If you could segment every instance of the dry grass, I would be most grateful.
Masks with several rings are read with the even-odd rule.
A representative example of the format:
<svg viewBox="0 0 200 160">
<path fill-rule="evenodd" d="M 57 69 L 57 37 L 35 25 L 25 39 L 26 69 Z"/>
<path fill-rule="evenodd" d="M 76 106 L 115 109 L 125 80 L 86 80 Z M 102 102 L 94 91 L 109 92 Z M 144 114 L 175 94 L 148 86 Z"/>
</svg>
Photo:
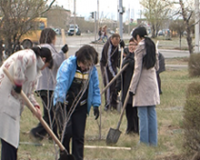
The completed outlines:
<svg viewBox="0 0 200 160">
<path fill-rule="evenodd" d="M 198 78 L 188 78 L 188 72 L 186 69 L 176 70 L 172 70 L 168 68 L 165 72 L 161 73 L 162 87 L 163 94 L 161 96 L 161 104 L 157 106 L 158 126 L 158 147 L 150 147 L 142 145 L 138 145 L 139 136 L 135 135 L 125 135 L 126 125 L 126 119 L 124 116 L 120 129 L 122 132 L 117 144 L 113 146 L 124 147 L 131 147 L 132 151 L 122 150 L 96 149 L 85 149 L 85 160 L 179 160 L 186 160 L 184 156 L 183 157 L 182 146 L 183 130 L 181 129 L 182 121 L 182 111 L 185 101 L 185 92 L 188 85 L 189 84 L 194 81 L 199 81 Z M 44 144 L 44 146 L 36 146 L 33 144 L 34 140 L 30 138 L 26 132 L 30 130 L 33 127 L 37 125 L 38 121 L 27 108 L 26 108 L 22 115 L 21 122 L 20 142 L 27 142 L 32 143 L 28 145 L 20 144 L 18 152 L 18 160 L 55 160 L 55 151 L 53 142 L 46 139 L 38 143 Z M 87 123 L 86 127 L 85 136 L 86 138 L 85 145 L 102 146 L 106 146 L 105 138 L 110 128 L 116 128 L 119 117 L 120 116 L 118 112 L 107 112 L 103 111 L 103 107 L 101 107 L 102 116 L 101 135 L 102 141 L 92 140 L 90 139 L 98 139 L 99 135 L 98 123 L 94 120 L 93 111 L 91 110 L 90 114 L 87 119 Z"/>
<path fill-rule="evenodd" d="M 161 48 L 164 49 L 171 49 L 184 50 L 188 50 L 188 46 L 187 44 L 186 37 L 182 37 L 181 39 L 181 43 L 180 40 L 178 37 L 172 37 L 171 40 L 166 40 L 165 37 L 159 36 L 161 37 L 157 37 L 156 39 L 153 39 L 155 43 L 158 39 L 159 41 L 159 46 L 158 46 L 161 50 Z M 194 44 L 194 39 L 193 42 Z"/>
</svg>

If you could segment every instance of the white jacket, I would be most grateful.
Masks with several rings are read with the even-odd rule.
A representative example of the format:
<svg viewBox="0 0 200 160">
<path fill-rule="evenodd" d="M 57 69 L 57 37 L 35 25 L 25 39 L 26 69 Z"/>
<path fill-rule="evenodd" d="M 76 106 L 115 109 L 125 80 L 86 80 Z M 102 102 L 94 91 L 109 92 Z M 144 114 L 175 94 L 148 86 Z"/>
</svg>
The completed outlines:
<svg viewBox="0 0 200 160">
<path fill-rule="evenodd" d="M 55 87 L 56 83 L 56 77 L 57 71 L 61 64 L 65 59 L 65 55 L 62 51 L 58 52 L 56 51 L 55 47 L 51 44 L 42 44 L 39 46 L 43 47 L 47 47 L 46 48 L 50 49 L 51 53 L 52 53 L 53 61 L 53 65 L 52 69 L 50 69 L 47 67 L 43 70 L 42 71 L 42 76 L 39 78 L 36 88 L 37 91 L 42 90 L 49 90 L 53 91 Z"/>
<path fill-rule="evenodd" d="M 33 95 L 33 92 L 35 88 L 37 79 L 38 79 L 41 74 L 40 70 L 44 65 L 44 63 L 41 58 L 37 58 L 33 50 L 29 49 L 25 50 L 22 50 L 15 53 L 8 58 L 3 64 L 0 69 L 0 138 L 4 140 L 13 146 L 17 148 L 18 148 L 19 141 L 20 125 L 20 116 L 23 110 L 24 102 L 20 95 L 16 93 L 13 89 L 13 85 L 4 73 L 3 70 L 4 67 L 7 68 L 10 74 L 13 78 L 15 82 L 19 84 L 21 83 L 22 85 L 22 89 L 34 106 L 38 104 L 35 99 Z"/>
</svg>

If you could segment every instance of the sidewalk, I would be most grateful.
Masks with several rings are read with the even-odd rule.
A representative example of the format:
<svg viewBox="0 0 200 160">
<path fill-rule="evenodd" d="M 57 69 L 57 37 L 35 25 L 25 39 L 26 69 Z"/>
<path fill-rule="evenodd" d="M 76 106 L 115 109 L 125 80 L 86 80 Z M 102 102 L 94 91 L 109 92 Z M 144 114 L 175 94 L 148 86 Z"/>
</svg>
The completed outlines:
<svg viewBox="0 0 200 160">
<path fill-rule="evenodd" d="M 188 65 L 180 65 L 176 64 L 178 65 L 174 64 L 166 64 L 165 67 L 168 68 L 176 70 L 185 69 L 189 68 L 188 67 Z"/>
</svg>

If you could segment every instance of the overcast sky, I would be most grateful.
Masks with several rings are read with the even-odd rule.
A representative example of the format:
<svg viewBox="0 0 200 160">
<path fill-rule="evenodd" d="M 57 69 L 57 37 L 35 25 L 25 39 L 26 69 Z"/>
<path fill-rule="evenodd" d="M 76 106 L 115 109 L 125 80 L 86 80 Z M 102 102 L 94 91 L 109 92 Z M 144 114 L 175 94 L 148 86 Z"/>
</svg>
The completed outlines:
<svg viewBox="0 0 200 160">
<path fill-rule="evenodd" d="M 99 17 L 105 17 L 117 20 L 117 12 L 118 0 L 99 0 L 99 10 L 100 14 Z M 90 12 L 97 11 L 97 0 L 76 0 L 76 11 L 77 15 L 86 17 L 87 18 L 90 16 Z M 128 8 L 130 8 L 130 18 L 131 18 L 135 19 L 140 17 L 139 14 L 140 9 L 139 0 L 122 0 L 123 6 L 125 7 L 126 11 L 126 12 L 123 17 L 124 22 L 127 18 L 128 20 Z M 72 11 L 73 14 L 74 10 L 74 0 L 56 0 L 55 4 L 62 6 L 66 9 L 68 9 Z"/>
</svg>

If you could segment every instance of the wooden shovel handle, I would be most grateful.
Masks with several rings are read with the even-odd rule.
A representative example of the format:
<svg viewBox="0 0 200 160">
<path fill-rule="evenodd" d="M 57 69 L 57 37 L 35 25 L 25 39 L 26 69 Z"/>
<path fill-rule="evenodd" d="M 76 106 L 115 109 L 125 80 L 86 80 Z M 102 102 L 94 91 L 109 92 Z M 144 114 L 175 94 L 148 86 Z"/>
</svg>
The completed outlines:
<svg viewBox="0 0 200 160">
<path fill-rule="evenodd" d="M 122 46 L 121 50 L 120 63 L 120 69 L 121 71 L 123 59 L 124 49 Z"/>
<path fill-rule="evenodd" d="M 42 118 L 38 118 L 38 119 L 46 130 L 50 136 L 54 139 L 55 142 L 59 147 L 63 152 L 65 149 L 65 148 L 59 140 L 52 131 L 44 119 L 41 117 Z M 22 90 L 20 94 L 26 103 L 28 108 L 34 113 L 32 114 L 36 114 L 37 111 L 36 110 L 32 103 L 30 101 Z M 6 68 L 3 68 L 3 70 L 6 75 L 13 84 L 14 84 L 13 78 L 11 76 Z"/>
<path fill-rule="evenodd" d="M 129 95 L 129 91 L 127 91 L 127 92 L 124 103 L 122 109 L 120 116 L 120 118 L 117 125 L 117 129 L 121 128 L 120 127 L 123 116 L 126 106 L 130 96 Z"/>
<path fill-rule="evenodd" d="M 102 91 L 100 94 L 102 95 L 108 88 L 109 87 L 111 86 L 113 82 L 117 79 L 126 68 L 129 64 L 125 64 L 127 65 L 124 65 L 122 69 L 116 74 L 118 75 L 115 75 L 115 76 L 107 85 Z"/>
</svg>

